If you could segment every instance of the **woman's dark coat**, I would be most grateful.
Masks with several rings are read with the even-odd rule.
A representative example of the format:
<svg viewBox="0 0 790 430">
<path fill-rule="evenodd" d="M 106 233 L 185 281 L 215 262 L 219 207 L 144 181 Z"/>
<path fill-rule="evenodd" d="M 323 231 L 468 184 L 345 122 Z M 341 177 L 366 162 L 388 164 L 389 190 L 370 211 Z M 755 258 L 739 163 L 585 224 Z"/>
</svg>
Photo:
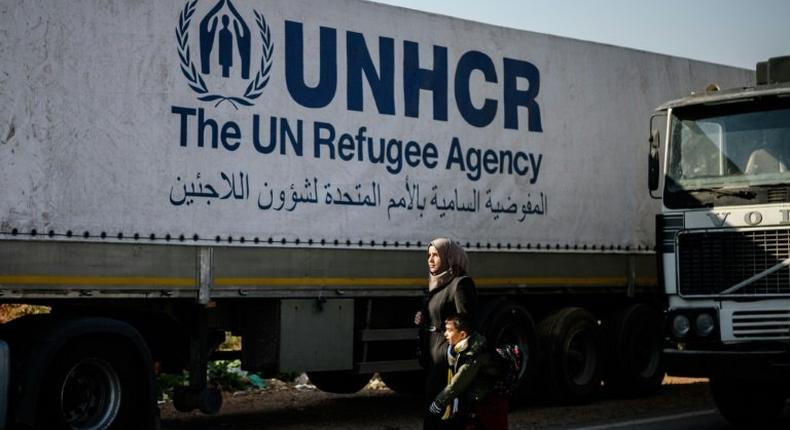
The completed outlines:
<svg viewBox="0 0 790 430">
<path fill-rule="evenodd" d="M 426 307 L 422 313 L 428 317 L 424 327 L 426 331 L 427 348 L 430 359 L 429 364 L 446 363 L 446 352 L 448 344 L 444 337 L 445 321 L 448 317 L 458 314 L 465 314 L 468 320 L 474 322 L 476 317 L 475 313 L 477 308 L 477 296 L 475 286 L 471 277 L 463 276 L 455 278 L 446 285 L 438 288 L 428 293 Z"/>
</svg>

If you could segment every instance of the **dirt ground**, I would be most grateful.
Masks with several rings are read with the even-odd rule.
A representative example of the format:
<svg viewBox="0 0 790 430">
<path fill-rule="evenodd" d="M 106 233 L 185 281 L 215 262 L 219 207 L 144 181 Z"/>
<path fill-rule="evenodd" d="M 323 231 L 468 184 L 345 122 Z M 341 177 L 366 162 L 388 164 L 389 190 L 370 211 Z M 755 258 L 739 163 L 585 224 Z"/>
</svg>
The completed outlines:
<svg viewBox="0 0 790 430">
<path fill-rule="evenodd" d="M 395 393 L 375 379 L 364 390 L 352 395 L 322 393 L 309 384 L 286 383 L 276 380 L 267 380 L 268 385 L 265 390 L 225 395 L 223 410 L 217 416 L 207 416 L 197 412 L 185 414 L 174 410 L 171 403 L 162 403 L 163 430 L 189 429 L 194 430 L 220 430 L 224 429 L 243 430 L 284 429 L 327 430 L 331 429 L 348 430 L 354 429 L 397 430 L 421 428 L 422 412 L 419 400 Z M 564 407 L 536 402 L 514 409 L 509 416 L 511 429 L 545 429 L 581 425 L 603 424 L 621 420 L 645 418 L 714 408 L 706 380 L 678 378 L 666 378 L 658 394 L 646 398 L 630 399 L 610 397 L 603 393 L 599 400 L 587 405 Z"/>
</svg>

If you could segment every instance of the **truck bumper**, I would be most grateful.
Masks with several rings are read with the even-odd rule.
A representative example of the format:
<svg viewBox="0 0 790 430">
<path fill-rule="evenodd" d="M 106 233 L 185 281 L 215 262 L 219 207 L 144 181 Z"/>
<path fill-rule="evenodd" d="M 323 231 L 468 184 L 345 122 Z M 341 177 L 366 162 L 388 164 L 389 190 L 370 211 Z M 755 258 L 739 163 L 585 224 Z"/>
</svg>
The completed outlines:
<svg viewBox="0 0 790 430">
<path fill-rule="evenodd" d="M 663 350 L 665 367 L 668 374 L 676 376 L 699 377 L 708 377 L 719 372 L 736 372 L 740 375 L 745 376 L 759 377 L 790 376 L 790 350 L 754 351 L 706 350 L 680 350 L 668 348 Z"/>
</svg>

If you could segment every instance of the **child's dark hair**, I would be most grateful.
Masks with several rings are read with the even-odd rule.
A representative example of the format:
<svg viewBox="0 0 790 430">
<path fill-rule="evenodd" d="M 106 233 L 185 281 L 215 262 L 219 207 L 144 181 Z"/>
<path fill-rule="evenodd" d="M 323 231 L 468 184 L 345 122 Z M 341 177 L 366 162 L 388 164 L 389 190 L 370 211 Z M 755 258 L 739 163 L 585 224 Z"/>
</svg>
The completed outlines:
<svg viewBox="0 0 790 430">
<path fill-rule="evenodd" d="M 464 314 L 458 314 L 448 317 L 445 321 L 445 323 L 451 324 L 456 330 L 461 331 L 468 333 L 471 333 L 472 328 L 471 323 L 468 316 Z"/>
</svg>

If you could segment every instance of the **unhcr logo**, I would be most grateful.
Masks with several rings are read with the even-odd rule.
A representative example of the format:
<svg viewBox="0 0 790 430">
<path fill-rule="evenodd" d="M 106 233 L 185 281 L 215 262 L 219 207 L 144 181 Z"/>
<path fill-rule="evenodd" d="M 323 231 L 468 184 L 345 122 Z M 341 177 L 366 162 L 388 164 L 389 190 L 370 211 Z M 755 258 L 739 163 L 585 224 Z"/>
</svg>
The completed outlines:
<svg viewBox="0 0 790 430">
<path fill-rule="evenodd" d="M 255 100 L 260 97 L 269 81 L 272 64 L 274 46 L 269 28 L 262 14 L 254 10 L 256 33 L 260 41 L 260 49 L 254 49 L 252 31 L 231 0 L 219 0 L 200 20 L 196 19 L 198 34 L 197 39 L 191 39 L 192 23 L 199 0 L 188 1 L 180 14 L 176 29 L 177 45 L 181 71 L 191 89 L 198 94 L 197 99 L 204 102 L 213 102 L 215 107 L 227 101 L 238 110 L 238 105 L 253 106 Z M 198 58 L 193 59 L 192 47 L 197 47 Z M 189 42 L 197 40 L 195 45 Z"/>
</svg>

